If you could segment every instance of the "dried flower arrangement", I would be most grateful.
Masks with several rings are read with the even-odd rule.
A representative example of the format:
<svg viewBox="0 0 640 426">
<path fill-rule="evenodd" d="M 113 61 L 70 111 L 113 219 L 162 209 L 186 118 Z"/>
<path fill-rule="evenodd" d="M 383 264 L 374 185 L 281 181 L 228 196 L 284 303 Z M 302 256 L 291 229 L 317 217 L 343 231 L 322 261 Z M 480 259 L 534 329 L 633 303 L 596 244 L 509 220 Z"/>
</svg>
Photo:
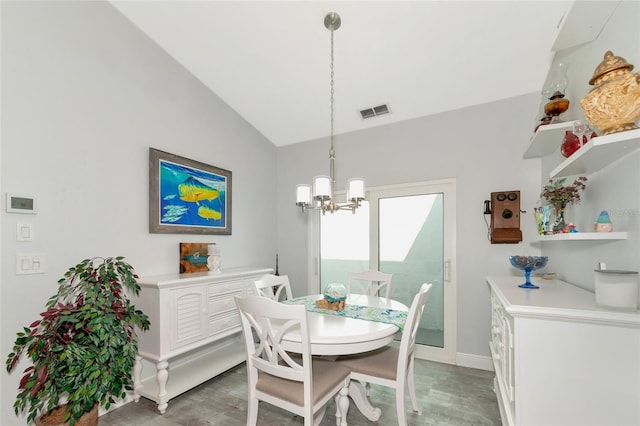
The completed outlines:
<svg viewBox="0 0 640 426">
<path fill-rule="evenodd" d="M 574 180 L 572 184 L 565 186 L 566 177 L 555 180 L 549 180 L 549 184 L 544 187 L 540 196 L 554 206 L 564 209 L 567 205 L 576 204 L 580 202 L 580 192 L 586 188 L 587 177 L 581 176 Z"/>
</svg>

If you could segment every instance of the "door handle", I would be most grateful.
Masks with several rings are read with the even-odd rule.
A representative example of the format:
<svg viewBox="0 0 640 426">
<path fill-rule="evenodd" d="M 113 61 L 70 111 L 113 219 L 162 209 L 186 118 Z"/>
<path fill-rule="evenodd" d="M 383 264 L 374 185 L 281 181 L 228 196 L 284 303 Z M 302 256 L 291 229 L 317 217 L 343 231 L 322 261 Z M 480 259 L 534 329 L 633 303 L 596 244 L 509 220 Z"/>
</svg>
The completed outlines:
<svg viewBox="0 0 640 426">
<path fill-rule="evenodd" d="M 447 282 L 451 282 L 451 260 L 449 259 L 444 262 L 444 281 Z"/>
</svg>

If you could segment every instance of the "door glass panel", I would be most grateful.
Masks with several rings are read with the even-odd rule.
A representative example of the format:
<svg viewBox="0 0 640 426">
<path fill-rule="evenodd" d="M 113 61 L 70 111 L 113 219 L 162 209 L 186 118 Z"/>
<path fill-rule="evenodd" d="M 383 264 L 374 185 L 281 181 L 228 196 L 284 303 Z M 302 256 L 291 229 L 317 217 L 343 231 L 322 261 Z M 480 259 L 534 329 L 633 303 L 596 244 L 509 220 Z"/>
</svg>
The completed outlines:
<svg viewBox="0 0 640 426">
<path fill-rule="evenodd" d="M 364 206 L 353 214 L 345 211 L 314 216 L 319 219 L 319 244 L 315 246 L 319 255 L 319 278 L 315 275 L 309 278 L 319 283 L 320 291 L 324 290 L 329 283 L 346 283 L 348 273 L 372 269 L 393 274 L 391 293 L 391 298 L 409 306 L 422 283 L 431 283 L 432 286 L 421 321 L 417 339 L 416 356 L 423 359 L 454 363 L 456 354 L 456 302 L 455 294 L 456 278 L 455 240 L 456 210 L 455 180 L 438 181 L 376 188 L 369 188 Z"/>
<path fill-rule="evenodd" d="M 347 273 L 369 270 L 369 248 L 370 244 L 369 231 L 369 203 L 365 200 L 355 214 L 347 212 L 328 213 L 320 216 L 320 252 L 321 256 L 320 273 L 321 293 L 329 283 L 343 283 L 346 287 Z"/>
<path fill-rule="evenodd" d="M 391 293 L 391 298 L 410 306 L 414 296 L 424 282 L 432 285 L 417 336 L 417 343 L 442 348 L 444 344 L 444 303 L 443 280 L 444 251 L 443 246 L 443 193 L 432 194 L 379 198 L 378 215 L 378 241 L 379 271 L 393 274 Z"/>
</svg>

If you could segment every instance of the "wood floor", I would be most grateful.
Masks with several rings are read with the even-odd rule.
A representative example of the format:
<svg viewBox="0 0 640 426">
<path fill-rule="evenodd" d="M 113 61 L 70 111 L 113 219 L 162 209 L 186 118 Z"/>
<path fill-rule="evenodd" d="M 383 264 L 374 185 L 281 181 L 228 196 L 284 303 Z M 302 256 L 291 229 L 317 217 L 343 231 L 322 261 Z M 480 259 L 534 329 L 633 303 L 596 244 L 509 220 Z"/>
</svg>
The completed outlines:
<svg viewBox="0 0 640 426">
<path fill-rule="evenodd" d="M 408 394 L 406 402 L 407 418 L 410 425 L 474 425 L 501 425 L 499 410 L 493 388 L 493 372 L 420 360 L 416 360 L 416 392 L 418 396 L 419 412 L 413 412 Z M 167 412 L 163 416 L 157 411 L 155 403 L 142 397 L 138 403 L 130 403 L 100 417 L 99 426 L 129 426 L 133 425 L 188 426 L 210 425 L 219 426 L 238 426 L 246 424 L 247 397 L 247 386 L 246 369 L 244 363 L 169 401 Z M 368 421 L 351 403 L 347 418 L 349 426 L 397 426 L 394 390 L 372 384 L 370 400 L 374 406 L 381 408 L 383 417 L 377 422 Z M 260 403 L 258 421 L 259 426 L 278 426 L 303 425 L 303 419 L 266 403 Z M 331 426 L 336 425 L 334 400 L 329 403 L 321 426 Z"/>
</svg>

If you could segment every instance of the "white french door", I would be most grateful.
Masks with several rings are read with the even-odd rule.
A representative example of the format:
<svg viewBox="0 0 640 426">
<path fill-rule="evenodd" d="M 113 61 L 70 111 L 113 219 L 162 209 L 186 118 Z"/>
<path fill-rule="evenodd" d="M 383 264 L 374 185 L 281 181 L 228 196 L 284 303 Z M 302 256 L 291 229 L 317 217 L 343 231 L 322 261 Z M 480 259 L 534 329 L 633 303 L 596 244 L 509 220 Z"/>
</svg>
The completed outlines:
<svg viewBox="0 0 640 426">
<path fill-rule="evenodd" d="M 338 282 L 346 283 L 346 273 L 372 269 L 393 274 L 391 297 L 409 306 L 414 296 L 425 281 L 433 284 L 419 329 L 416 352 L 417 357 L 455 364 L 456 341 L 455 222 L 455 180 L 447 180 L 407 185 L 371 188 L 367 192 L 367 199 L 357 213 L 341 212 L 320 216 L 319 248 L 320 290 L 330 283 Z"/>
</svg>

